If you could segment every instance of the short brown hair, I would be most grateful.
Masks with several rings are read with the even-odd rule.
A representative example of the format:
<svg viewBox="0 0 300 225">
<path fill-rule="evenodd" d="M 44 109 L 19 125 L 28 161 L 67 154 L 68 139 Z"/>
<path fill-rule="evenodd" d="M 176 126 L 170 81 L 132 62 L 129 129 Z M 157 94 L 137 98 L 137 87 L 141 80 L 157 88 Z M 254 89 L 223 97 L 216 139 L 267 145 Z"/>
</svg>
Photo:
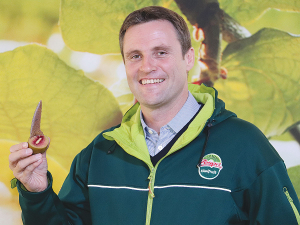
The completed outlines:
<svg viewBox="0 0 300 225">
<path fill-rule="evenodd" d="M 142 8 L 138 10 L 134 11 L 127 16 L 122 25 L 119 34 L 119 43 L 122 56 L 124 59 L 123 45 L 124 37 L 127 30 L 132 26 L 152 21 L 157 20 L 166 20 L 172 23 L 176 31 L 178 39 L 181 45 L 183 57 L 191 47 L 191 40 L 189 30 L 186 23 L 182 17 L 175 12 L 166 8 L 158 6 L 150 6 L 148 7 Z"/>
</svg>

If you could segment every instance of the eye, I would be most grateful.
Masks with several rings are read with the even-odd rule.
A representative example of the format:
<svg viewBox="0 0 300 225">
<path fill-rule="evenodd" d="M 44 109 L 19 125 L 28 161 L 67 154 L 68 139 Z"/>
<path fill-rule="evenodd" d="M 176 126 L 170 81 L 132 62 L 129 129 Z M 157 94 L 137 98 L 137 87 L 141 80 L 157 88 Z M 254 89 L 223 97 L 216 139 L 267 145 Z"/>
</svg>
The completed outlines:
<svg viewBox="0 0 300 225">
<path fill-rule="evenodd" d="M 139 59 L 140 57 L 140 55 L 136 54 L 132 56 L 131 55 L 131 59 Z"/>
<path fill-rule="evenodd" d="M 168 54 L 164 51 L 159 51 L 158 54 L 160 56 L 161 56 Z"/>
</svg>

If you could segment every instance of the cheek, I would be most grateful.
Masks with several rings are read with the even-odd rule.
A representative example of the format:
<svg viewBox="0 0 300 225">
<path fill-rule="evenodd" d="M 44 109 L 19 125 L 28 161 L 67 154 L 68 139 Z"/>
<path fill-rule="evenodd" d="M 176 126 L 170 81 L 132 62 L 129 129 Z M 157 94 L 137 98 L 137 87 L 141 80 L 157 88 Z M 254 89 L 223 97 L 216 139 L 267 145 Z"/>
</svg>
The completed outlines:
<svg viewBox="0 0 300 225">
<path fill-rule="evenodd" d="M 137 85 L 135 77 L 132 73 L 131 71 L 126 70 L 127 83 L 128 83 L 129 88 L 133 94 L 133 92 L 136 92 L 134 91 L 137 87 L 135 86 Z"/>
<path fill-rule="evenodd" d="M 135 65 L 128 63 L 129 64 L 125 64 L 125 70 L 127 78 L 127 79 L 131 79 L 135 77 L 137 73 L 138 70 L 136 65 Z"/>
</svg>

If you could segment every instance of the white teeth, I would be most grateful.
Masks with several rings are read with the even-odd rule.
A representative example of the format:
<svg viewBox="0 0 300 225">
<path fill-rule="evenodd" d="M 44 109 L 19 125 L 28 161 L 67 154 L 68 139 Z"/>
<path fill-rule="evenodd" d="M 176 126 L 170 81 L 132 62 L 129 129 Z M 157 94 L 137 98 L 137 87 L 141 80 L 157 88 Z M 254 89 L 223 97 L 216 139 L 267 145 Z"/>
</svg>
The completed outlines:
<svg viewBox="0 0 300 225">
<path fill-rule="evenodd" d="M 141 82 L 143 85 L 148 84 L 160 83 L 165 80 L 163 79 L 147 79 L 149 80 L 143 79 Z"/>
</svg>

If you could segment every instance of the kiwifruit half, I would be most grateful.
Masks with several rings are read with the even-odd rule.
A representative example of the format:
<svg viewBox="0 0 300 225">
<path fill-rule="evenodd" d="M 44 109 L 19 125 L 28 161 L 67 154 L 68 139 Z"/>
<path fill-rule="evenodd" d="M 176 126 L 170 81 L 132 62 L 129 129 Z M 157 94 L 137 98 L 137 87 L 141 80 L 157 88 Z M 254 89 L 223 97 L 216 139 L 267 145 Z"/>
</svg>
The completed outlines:
<svg viewBox="0 0 300 225">
<path fill-rule="evenodd" d="M 33 150 L 33 154 L 41 153 L 45 152 L 48 148 L 50 143 L 50 141 L 48 137 L 43 135 L 37 135 L 39 136 L 34 136 L 30 138 L 29 138 L 28 142 L 29 148 L 31 148 Z"/>
</svg>

